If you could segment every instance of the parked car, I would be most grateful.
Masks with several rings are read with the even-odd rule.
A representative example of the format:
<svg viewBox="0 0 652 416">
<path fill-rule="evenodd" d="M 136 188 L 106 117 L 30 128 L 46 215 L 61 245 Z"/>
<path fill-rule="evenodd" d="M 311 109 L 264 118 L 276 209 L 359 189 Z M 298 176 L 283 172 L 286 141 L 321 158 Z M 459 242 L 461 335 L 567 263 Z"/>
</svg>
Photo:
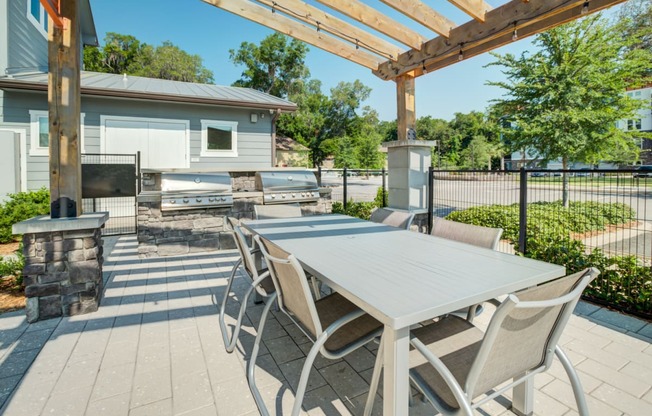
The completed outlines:
<svg viewBox="0 0 652 416">
<path fill-rule="evenodd" d="M 585 168 L 581 169 L 581 172 L 576 172 L 575 175 L 577 177 L 589 177 L 590 175 L 590 171 L 588 168 Z"/>
<path fill-rule="evenodd" d="M 652 177 L 652 165 L 641 165 L 636 168 L 636 172 L 633 175 L 634 178 L 647 178 Z"/>
<path fill-rule="evenodd" d="M 546 172 L 531 172 L 530 175 L 532 177 L 547 177 L 548 175 L 548 173 Z"/>
</svg>

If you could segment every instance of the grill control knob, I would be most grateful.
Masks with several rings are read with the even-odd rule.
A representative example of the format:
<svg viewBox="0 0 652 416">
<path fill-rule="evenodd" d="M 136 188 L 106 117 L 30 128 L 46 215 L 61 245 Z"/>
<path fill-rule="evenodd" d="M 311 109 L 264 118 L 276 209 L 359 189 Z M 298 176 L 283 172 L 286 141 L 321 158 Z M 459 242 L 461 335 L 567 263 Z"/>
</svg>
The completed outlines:
<svg viewBox="0 0 652 416">
<path fill-rule="evenodd" d="M 185 204 L 189 203 L 189 199 L 183 199 L 183 203 L 187 203 Z"/>
<path fill-rule="evenodd" d="M 220 197 L 220 201 L 226 201 L 226 198 L 224 197 Z"/>
<path fill-rule="evenodd" d="M 171 204 L 175 204 L 176 202 L 177 201 L 173 199 L 168 202 Z"/>
<path fill-rule="evenodd" d="M 292 197 L 293 198 L 297 197 L 296 196 L 293 192 Z"/>
<path fill-rule="evenodd" d="M 281 194 L 282 198 L 286 198 L 286 194 L 282 194 L 282 196 Z"/>
<path fill-rule="evenodd" d="M 215 198 L 209 198 L 208 201 L 211 202 L 215 202 Z"/>
<path fill-rule="evenodd" d="M 200 198 L 196 198 L 196 202 L 201 203 L 202 201 L 202 199 Z"/>
<path fill-rule="evenodd" d="M 276 197 L 275 193 L 274 195 L 273 193 L 271 196 L 271 199 L 275 199 Z"/>
</svg>

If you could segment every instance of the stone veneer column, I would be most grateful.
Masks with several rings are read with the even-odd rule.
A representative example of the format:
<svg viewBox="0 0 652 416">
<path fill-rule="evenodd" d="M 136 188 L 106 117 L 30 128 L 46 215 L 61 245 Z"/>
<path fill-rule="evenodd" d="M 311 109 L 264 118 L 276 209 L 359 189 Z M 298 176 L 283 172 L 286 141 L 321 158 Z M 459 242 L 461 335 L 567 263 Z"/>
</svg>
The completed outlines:
<svg viewBox="0 0 652 416">
<path fill-rule="evenodd" d="M 12 230 L 16 234 L 23 234 L 23 251 L 25 258 L 25 266 L 23 270 L 23 279 L 25 286 L 27 321 L 32 322 L 56 317 L 77 315 L 96 311 L 99 305 L 103 288 L 102 266 L 103 260 L 103 252 L 101 229 L 108 218 L 108 213 L 91 213 L 75 218 L 52 219 L 48 216 L 36 217 L 14 225 Z"/>
</svg>

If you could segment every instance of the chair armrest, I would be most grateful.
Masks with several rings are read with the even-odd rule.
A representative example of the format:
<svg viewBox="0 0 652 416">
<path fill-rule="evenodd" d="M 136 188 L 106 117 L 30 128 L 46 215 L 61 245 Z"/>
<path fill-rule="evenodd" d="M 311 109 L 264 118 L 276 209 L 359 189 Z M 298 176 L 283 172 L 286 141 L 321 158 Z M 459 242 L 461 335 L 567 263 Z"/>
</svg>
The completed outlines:
<svg viewBox="0 0 652 416">
<path fill-rule="evenodd" d="M 451 390 L 461 409 L 467 416 L 473 416 L 473 411 L 467 398 L 466 394 L 446 365 L 436 356 L 416 337 L 412 337 L 410 342 L 428 361 L 441 376 Z"/>
</svg>

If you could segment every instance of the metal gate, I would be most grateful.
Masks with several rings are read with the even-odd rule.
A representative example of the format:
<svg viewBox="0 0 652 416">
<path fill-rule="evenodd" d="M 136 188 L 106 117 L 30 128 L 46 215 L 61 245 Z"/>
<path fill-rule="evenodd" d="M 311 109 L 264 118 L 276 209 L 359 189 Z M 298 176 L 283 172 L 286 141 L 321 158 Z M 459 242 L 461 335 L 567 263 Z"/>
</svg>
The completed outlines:
<svg viewBox="0 0 652 416">
<path fill-rule="evenodd" d="M 136 234 L 137 228 L 137 202 L 136 197 L 140 190 L 140 153 L 132 154 L 82 154 L 81 164 L 82 172 L 82 202 L 83 212 L 95 212 L 104 211 L 109 212 L 109 218 L 103 230 L 104 235 Z"/>
</svg>

